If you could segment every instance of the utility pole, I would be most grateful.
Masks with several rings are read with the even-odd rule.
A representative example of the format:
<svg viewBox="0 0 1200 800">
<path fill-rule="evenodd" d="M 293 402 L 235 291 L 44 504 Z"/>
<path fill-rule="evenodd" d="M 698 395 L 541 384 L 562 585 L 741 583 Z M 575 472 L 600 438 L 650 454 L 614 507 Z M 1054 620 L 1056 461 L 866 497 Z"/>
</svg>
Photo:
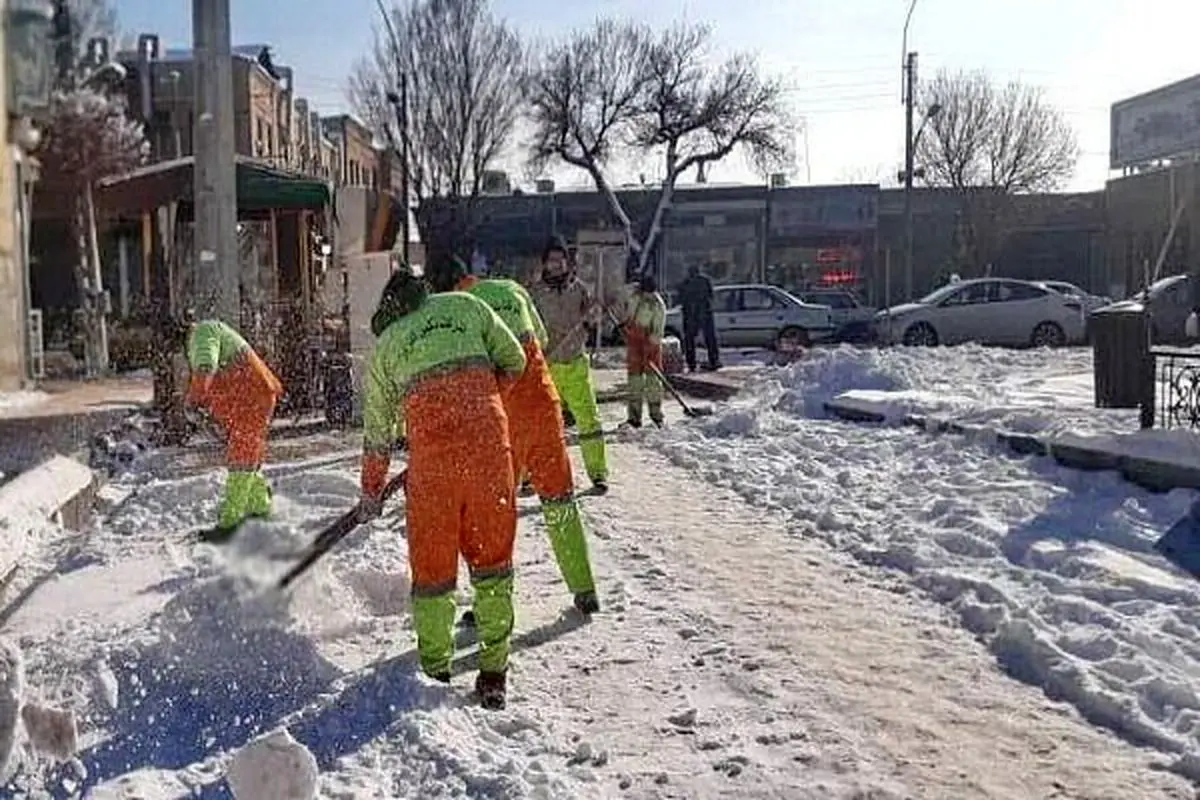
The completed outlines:
<svg viewBox="0 0 1200 800">
<path fill-rule="evenodd" d="M 195 107 L 194 140 L 194 263 L 195 309 L 198 316 L 213 316 L 235 326 L 240 325 L 240 267 L 237 244 L 237 204 L 230 10 L 230 0 L 192 0 L 193 18 Z"/>
<path fill-rule="evenodd" d="M 402 206 L 402 256 L 406 264 L 411 268 L 409 260 L 410 223 L 409 219 L 410 203 L 409 159 L 409 121 L 408 78 L 397 32 L 383 0 L 375 0 L 389 37 L 395 66 L 399 94 L 388 92 L 387 99 L 393 106 L 400 140 L 402 168 L 401 184 Z"/>
<path fill-rule="evenodd" d="M 398 123 L 400 128 L 402 172 L 401 181 L 402 209 L 402 253 L 405 263 L 411 268 L 409 257 L 410 247 L 410 199 L 409 166 L 410 151 L 409 130 L 408 76 L 401 63 L 397 53 L 397 69 L 399 74 L 400 96 L 398 111 Z"/>
<path fill-rule="evenodd" d="M 913 118 L 915 100 L 917 52 L 908 52 L 903 67 L 904 78 L 905 132 L 905 159 L 903 179 L 904 184 L 904 254 L 905 300 L 909 301 L 914 297 L 913 232 L 913 207 L 912 196 L 914 172 L 914 151 L 915 147 Z"/>
</svg>

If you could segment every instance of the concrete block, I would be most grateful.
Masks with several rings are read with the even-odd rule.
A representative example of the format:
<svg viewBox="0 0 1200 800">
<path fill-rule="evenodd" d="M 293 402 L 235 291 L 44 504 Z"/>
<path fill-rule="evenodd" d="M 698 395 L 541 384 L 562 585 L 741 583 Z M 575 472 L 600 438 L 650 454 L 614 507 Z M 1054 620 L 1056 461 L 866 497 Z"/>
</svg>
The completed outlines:
<svg viewBox="0 0 1200 800">
<path fill-rule="evenodd" d="M 0 517 L 9 529 L 22 523 L 52 521 L 74 530 L 80 530 L 87 524 L 98 487 L 94 474 L 90 468 L 76 460 L 62 456 L 53 456 L 35 468 L 22 473 L 0 488 Z"/>
<path fill-rule="evenodd" d="M 1046 456 L 1049 452 L 1049 447 L 1046 442 L 1033 435 L 1009 432 L 999 432 L 996 439 L 1018 456 Z"/>
<path fill-rule="evenodd" d="M 1120 465 L 1121 456 L 1117 453 L 1075 444 L 1069 444 L 1059 441 L 1050 441 L 1049 446 L 1050 455 L 1061 465 L 1085 471 L 1095 471 L 1118 470 Z"/>
<path fill-rule="evenodd" d="M 884 414 L 859 407 L 855 405 L 849 405 L 832 400 L 824 402 L 823 406 L 826 412 L 840 419 L 852 422 L 869 423 L 883 423 L 887 420 Z"/>
<path fill-rule="evenodd" d="M 1122 455 L 1119 460 L 1119 471 L 1126 480 L 1152 492 L 1166 492 L 1179 488 L 1200 489 L 1200 468 L 1164 461 Z"/>
</svg>

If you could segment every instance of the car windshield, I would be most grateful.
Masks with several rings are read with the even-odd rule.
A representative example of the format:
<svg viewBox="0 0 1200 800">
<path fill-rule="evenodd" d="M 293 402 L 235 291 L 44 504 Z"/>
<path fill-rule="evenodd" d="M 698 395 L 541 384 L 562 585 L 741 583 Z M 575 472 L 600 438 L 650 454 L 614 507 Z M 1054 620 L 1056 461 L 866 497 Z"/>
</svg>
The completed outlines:
<svg viewBox="0 0 1200 800">
<path fill-rule="evenodd" d="M 790 303 L 802 305 L 811 305 L 815 303 L 809 302 L 807 303 L 786 290 L 779 287 L 772 287 L 773 291 L 784 298 Z M 815 304 L 820 304 L 819 302 Z"/>
</svg>

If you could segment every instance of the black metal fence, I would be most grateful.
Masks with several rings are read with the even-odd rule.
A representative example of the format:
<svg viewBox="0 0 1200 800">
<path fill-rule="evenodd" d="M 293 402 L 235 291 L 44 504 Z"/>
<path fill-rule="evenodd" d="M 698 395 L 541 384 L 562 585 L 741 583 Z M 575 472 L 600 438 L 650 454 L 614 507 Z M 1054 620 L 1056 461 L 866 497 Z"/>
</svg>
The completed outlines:
<svg viewBox="0 0 1200 800">
<path fill-rule="evenodd" d="M 1184 350 L 1172 348 L 1155 348 L 1151 350 L 1156 380 L 1155 398 L 1157 409 L 1157 423 L 1164 428 L 1200 428 L 1200 350 Z M 1153 416 L 1148 426 L 1143 423 L 1144 428 L 1154 426 Z"/>
</svg>

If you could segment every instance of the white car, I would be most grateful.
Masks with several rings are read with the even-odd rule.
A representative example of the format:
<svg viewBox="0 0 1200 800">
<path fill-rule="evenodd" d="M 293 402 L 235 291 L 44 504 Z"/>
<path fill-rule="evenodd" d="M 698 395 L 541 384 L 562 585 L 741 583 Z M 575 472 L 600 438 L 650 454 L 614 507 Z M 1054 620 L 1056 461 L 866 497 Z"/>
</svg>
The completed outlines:
<svg viewBox="0 0 1200 800">
<path fill-rule="evenodd" d="M 714 286 L 713 310 L 716 333 L 721 346 L 773 348 L 787 350 L 830 338 L 835 330 L 830 306 L 808 304 L 778 287 L 762 284 L 742 284 Z M 666 316 L 666 333 L 682 340 L 682 307 L 676 306 L 669 309 Z"/>
<path fill-rule="evenodd" d="M 1078 300 L 1082 304 L 1085 315 L 1089 314 L 1093 311 L 1111 304 L 1113 302 L 1111 298 L 1092 294 L 1069 282 L 1049 280 L 1034 281 L 1038 285 L 1058 292 L 1064 296 Z"/>
<path fill-rule="evenodd" d="M 877 330 L 882 342 L 915 346 L 949 345 L 970 342 L 994 345 L 1058 347 L 1084 341 L 1086 334 L 1086 318 L 1080 302 L 1032 282 L 1012 279 L 986 278 L 952 282 L 915 302 L 896 306 L 879 312 L 876 317 Z"/>
</svg>

